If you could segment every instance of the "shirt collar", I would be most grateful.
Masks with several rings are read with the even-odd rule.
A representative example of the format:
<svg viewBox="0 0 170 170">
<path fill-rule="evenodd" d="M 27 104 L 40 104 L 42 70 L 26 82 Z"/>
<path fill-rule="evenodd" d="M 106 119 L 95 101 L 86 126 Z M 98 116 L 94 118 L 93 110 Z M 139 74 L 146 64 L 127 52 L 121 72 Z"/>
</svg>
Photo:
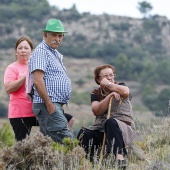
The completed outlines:
<svg viewBox="0 0 170 170">
<path fill-rule="evenodd" d="M 43 38 L 42 44 L 43 43 L 46 47 L 47 48 L 56 56 L 60 58 L 59 59 L 63 60 L 61 59 L 63 59 L 63 55 L 58 52 L 56 48 L 55 50 L 53 49 L 48 45 L 47 44 Z"/>
</svg>

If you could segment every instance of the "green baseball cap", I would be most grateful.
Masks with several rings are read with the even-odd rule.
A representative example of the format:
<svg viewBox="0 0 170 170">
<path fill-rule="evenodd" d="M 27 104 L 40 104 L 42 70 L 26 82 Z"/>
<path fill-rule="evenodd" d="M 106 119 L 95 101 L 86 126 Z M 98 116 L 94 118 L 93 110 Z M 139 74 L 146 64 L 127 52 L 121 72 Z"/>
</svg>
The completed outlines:
<svg viewBox="0 0 170 170">
<path fill-rule="evenodd" d="M 67 33 L 67 31 L 65 31 L 63 26 L 60 20 L 58 19 L 52 19 L 48 20 L 48 21 L 46 25 L 46 28 L 41 30 L 44 32 L 52 32 L 63 33 Z"/>
</svg>

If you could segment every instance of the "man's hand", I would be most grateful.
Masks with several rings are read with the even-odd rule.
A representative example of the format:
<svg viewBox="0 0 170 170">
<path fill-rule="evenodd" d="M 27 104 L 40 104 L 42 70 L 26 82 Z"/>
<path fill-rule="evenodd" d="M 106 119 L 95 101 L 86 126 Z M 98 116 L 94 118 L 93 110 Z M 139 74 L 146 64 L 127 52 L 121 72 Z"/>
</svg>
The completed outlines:
<svg viewBox="0 0 170 170">
<path fill-rule="evenodd" d="M 47 110 L 50 115 L 54 113 L 56 109 L 54 104 L 53 103 L 47 106 Z"/>
</svg>

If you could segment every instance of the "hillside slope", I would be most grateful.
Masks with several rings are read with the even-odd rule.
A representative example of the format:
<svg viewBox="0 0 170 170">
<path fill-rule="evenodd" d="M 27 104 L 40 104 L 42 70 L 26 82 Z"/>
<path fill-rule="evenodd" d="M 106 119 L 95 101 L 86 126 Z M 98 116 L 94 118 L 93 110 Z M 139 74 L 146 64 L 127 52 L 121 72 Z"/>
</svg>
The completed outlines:
<svg viewBox="0 0 170 170">
<path fill-rule="evenodd" d="M 63 43 L 59 50 L 66 57 L 64 60 L 69 73 L 72 80 L 73 90 L 76 93 L 83 93 L 87 100 L 86 104 L 90 104 L 90 101 L 87 95 L 95 85 L 92 77 L 95 66 L 101 63 L 107 63 L 115 65 L 117 70 L 117 79 L 120 81 L 125 81 L 128 86 L 129 86 L 134 97 L 135 110 L 147 110 L 144 104 L 152 110 L 159 110 L 166 107 L 170 96 L 162 96 L 164 105 L 160 104 L 159 100 L 159 95 L 168 93 L 161 93 L 164 89 L 169 87 L 170 79 L 168 79 L 170 70 L 170 21 L 165 17 L 156 15 L 149 18 L 140 19 L 110 15 L 106 14 L 100 15 L 92 15 L 89 13 L 84 13 L 80 14 L 77 10 L 75 6 L 69 9 L 60 10 L 56 7 L 51 7 L 46 0 L 37 1 L 35 0 L 26 1 L 10 0 L 8 1 L 0 0 L 0 38 L 0 59 L 1 63 L 0 72 L 0 106 L 2 112 L 2 106 L 7 107 L 9 96 L 4 92 L 3 79 L 4 70 L 9 63 L 15 61 L 14 50 L 14 45 L 17 38 L 24 35 L 28 35 L 32 38 L 35 48 L 42 40 L 42 28 L 44 28 L 46 23 L 49 18 L 59 18 L 68 32 L 63 39 Z"/>
</svg>

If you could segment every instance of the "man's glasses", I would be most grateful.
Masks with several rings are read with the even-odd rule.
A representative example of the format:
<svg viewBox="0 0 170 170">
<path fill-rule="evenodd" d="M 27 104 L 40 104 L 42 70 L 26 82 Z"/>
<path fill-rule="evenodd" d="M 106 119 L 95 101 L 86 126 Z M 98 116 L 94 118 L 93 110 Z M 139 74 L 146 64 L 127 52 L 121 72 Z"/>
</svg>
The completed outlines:
<svg viewBox="0 0 170 170">
<path fill-rule="evenodd" d="M 116 76 L 116 74 L 108 74 L 99 76 L 100 77 L 108 78 L 111 77 L 112 78 Z"/>
</svg>

